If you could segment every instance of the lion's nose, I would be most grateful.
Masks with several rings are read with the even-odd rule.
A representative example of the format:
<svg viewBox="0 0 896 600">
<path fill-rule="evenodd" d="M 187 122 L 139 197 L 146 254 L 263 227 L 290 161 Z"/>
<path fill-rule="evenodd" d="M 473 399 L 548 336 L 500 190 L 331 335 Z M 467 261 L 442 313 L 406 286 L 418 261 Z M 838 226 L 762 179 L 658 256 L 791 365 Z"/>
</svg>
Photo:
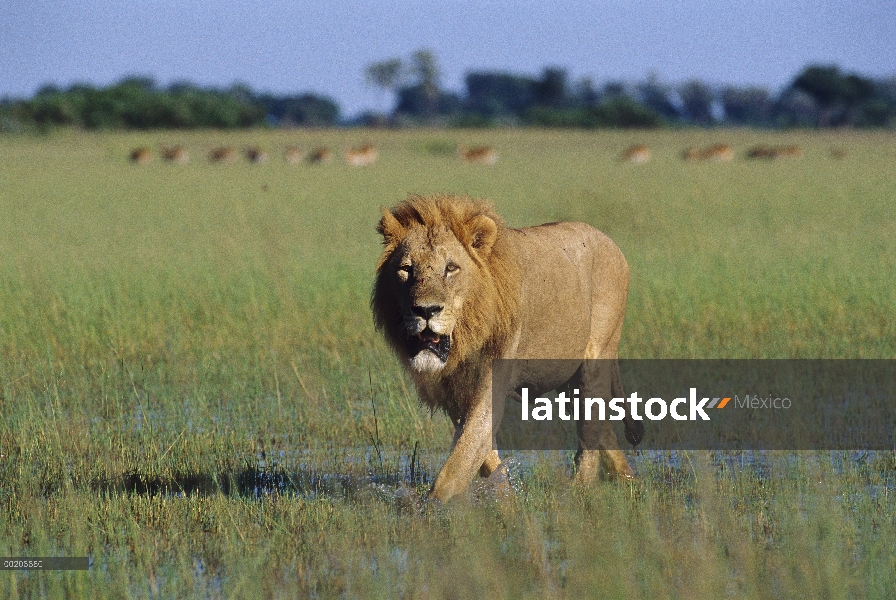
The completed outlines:
<svg viewBox="0 0 896 600">
<path fill-rule="evenodd" d="M 430 319 L 442 311 L 443 307 L 442 306 L 432 305 L 428 306 L 414 305 L 412 308 L 412 312 L 416 315 L 428 321 Z"/>
</svg>

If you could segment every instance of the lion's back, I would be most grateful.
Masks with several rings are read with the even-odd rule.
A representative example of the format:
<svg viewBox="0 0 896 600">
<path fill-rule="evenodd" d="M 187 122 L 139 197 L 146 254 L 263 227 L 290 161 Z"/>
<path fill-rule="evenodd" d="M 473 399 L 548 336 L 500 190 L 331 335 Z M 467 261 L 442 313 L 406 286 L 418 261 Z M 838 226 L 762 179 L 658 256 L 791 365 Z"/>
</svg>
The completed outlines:
<svg viewBox="0 0 896 600">
<path fill-rule="evenodd" d="M 519 342 L 511 355 L 518 358 L 582 358 L 588 345 L 594 308 L 606 294 L 618 295 L 620 286 L 624 286 L 623 294 L 627 292 L 628 272 L 620 250 L 609 237 L 588 224 L 571 222 L 559 222 L 509 231 L 520 264 L 521 284 Z"/>
</svg>

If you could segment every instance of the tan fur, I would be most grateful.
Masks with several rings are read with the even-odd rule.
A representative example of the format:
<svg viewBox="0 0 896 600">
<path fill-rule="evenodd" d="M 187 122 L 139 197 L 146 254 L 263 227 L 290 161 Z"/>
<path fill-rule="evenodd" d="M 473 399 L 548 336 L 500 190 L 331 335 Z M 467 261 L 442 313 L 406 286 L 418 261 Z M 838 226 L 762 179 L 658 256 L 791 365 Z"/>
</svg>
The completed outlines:
<svg viewBox="0 0 896 600">
<path fill-rule="evenodd" d="M 328 148 L 324 147 L 319 147 L 312 150 L 308 157 L 309 162 L 314 163 L 322 163 L 329 162 L 332 158 L 332 152 Z"/>
<path fill-rule="evenodd" d="M 493 165 L 497 163 L 499 156 L 497 150 L 490 146 L 476 146 L 468 148 L 460 148 L 459 153 L 461 158 L 464 162 L 472 164 L 480 164 Z"/>
<path fill-rule="evenodd" d="M 781 158 L 801 158 L 803 155 L 803 151 L 799 146 L 795 145 L 791 145 L 782 147 L 775 149 L 777 150 L 776 157 Z"/>
<path fill-rule="evenodd" d="M 130 160 L 138 164 L 143 165 L 151 163 L 153 159 L 152 153 L 150 149 L 145 147 L 141 147 L 134 150 L 130 153 Z"/>
<path fill-rule="evenodd" d="M 687 147 L 682 153 L 682 159 L 686 161 L 693 161 L 701 159 L 701 152 L 697 149 L 693 147 Z"/>
<path fill-rule="evenodd" d="M 492 399 L 492 358 L 573 358 L 571 372 L 552 372 L 533 382 L 548 391 L 571 382 L 600 394 L 622 394 L 617 369 L 599 373 L 581 362 L 586 358 L 616 360 L 628 286 L 628 269 L 619 249 L 603 234 L 583 223 L 557 223 L 522 229 L 507 228 L 488 202 L 455 196 L 413 196 L 384 213 L 377 228 L 385 241 L 370 302 L 376 325 L 410 371 L 422 401 L 431 408 L 444 410 L 455 425 L 455 444 L 430 493 L 442 501 L 463 491 L 477 471 L 486 478 L 500 466 L 492 432 Z M 631 478 L 632 472 L 608 423 L 582 426 L 577 461 L 579 479 L 589 481 L 597 474 L 598 461 L 611 473 Z M 408 339 L 425 332 L 450 339 L 450 350 L 443 362 L 426 349 L 410 357 Z"/>
<path fill-rule="evenodd" d="M 799 158 L 803 156 L 802 149 L 795 145 L 772 147 L 764 145 L 759 145 L 749 150 L 747 154 L 748 158 L 763 159 L 794 158 Z"/>
<path fill-rule="evenodd" d="M 648 145 L 641 144 L 637 144 L 626 149 L 622 156 L 622 160 L 633 163 L 644 163 L 650 161 L 652 154 L 651 150 Z"/>
<path fill-rule="evenodd" d="M 284 157 L 287 163 L 292 164 L 298 164 L 302 161 L 304 154 L 301 148 L 295 147 L 290 147 L 286 149 Z"/>
<path fill-rule="evenodd" d="M 219 147 L 209 151 L 209 159 L 211 162 L 230 163 L 234 162 L 237 157 L 237 153 L 233 148 L 227 147 Z"/>
<path fill-rule="evenodd" d="M 346 163 L 352 166 L 367 166 L 375 163 L 378 157 L 378 150 L 371 144 L 365 144 L 359 147 L 347 150 L 344 154 L 344 159 Z"/>
<path fill-rule="evenodd" d="M 718 144 L 701 150 L 691 147 L 682 152 L 682 158 L 687 161 L 702 160 L 721 162 L 726 162 L 732 160 L 734 156 L 733 148 L 726 144 Z"/>
<path fill-rule="evenodd" d="M 254 163 L 262 163 L 268 161 L 268 156 L 267 152 L 260 148 L 255 146 L 252 146 L 245 149 L 245 155 L 248 161 Z"/>
<path fill-rule="evenodd" d="M 164 159 L 168 161 L 183 164 L 189 162 L 189 155 L 186 149 L 180 145 L 172 147 L 162 147 L 161 152 Z"/>
<path fill-rule="evenodd" d="M 701 154 L 701 158 L 705 160 L 709 160 L 722 162 L 726 162 L 732 160 L 734 155 L 733 149 L 728 144 L 718 144 L 705 149 Z"/>
</svg>

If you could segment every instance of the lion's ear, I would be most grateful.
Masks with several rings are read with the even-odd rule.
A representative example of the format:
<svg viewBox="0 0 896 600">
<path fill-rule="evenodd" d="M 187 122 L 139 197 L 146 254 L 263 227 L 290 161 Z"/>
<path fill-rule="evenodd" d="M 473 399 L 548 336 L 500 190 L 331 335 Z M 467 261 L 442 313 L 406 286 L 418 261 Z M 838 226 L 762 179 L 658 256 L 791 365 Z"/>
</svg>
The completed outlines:
<svg viewBox="0 0 896 600">
<path fill-rule="evenodd" d="M 382 217 L 377 227 L 377 231 L 384 237 L 384 244 L 388 246 L 396 244 L 404 235 L 405 229 L 392 213 L 388 209 L 382 208 Z"/>
<path fill-rule="evenodd" d="M 404 227 L 391 212 L 384 208 L 382 211 L 382 218 L 377 226 L 377 230 L 383 237 L 384 249 L 377 266 L 378 273 L 401 242 L 406 232 Z"/>
<path fill-rule="evenodd" d="M 485 260 L 490 254 L 497 237 L 497 225 L 493 219 L 483 215 L 478 215 L 466 223 L 466 228 L 469 235 L 469 246 L 479 254 Z"/>
</svg>

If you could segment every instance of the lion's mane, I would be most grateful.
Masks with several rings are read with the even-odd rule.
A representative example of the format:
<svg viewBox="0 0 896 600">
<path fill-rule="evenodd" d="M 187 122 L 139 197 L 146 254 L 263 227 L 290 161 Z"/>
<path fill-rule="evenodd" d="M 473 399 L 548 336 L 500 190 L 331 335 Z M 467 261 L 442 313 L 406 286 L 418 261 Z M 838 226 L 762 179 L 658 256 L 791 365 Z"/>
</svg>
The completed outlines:
<svg viewBox="0 0 896 600">
<path fill-rule="evenodd" d="M 452 351 L 440 377 L 454 379 L 453 386 L 476 381 L 481 362 L 501 356 L 513 337 L 518 318 L 520 290 L 520 274 L 509 230 L 489 202 L 451 195 L 412 195 L 389 210 L 385 210 L 377 229 L 384 237 L 384 250 L 379 262 L 370 302 L 376 328 L 381 330 L 396 353 L 404 360 L 408 359 L 403 335 L 402 320 L 392 262 L 412 227 L 421 226 L 432 232 L 445 228 L 451 231 L 466 249 L 478 267 L 476 282 L 464 300 L 463 307 L 452 334 Z M 495 223 L 497 232 L 493 245 L 484 259 L 477 250 L 477 217 L 486 217 Z"/>
</svg>

